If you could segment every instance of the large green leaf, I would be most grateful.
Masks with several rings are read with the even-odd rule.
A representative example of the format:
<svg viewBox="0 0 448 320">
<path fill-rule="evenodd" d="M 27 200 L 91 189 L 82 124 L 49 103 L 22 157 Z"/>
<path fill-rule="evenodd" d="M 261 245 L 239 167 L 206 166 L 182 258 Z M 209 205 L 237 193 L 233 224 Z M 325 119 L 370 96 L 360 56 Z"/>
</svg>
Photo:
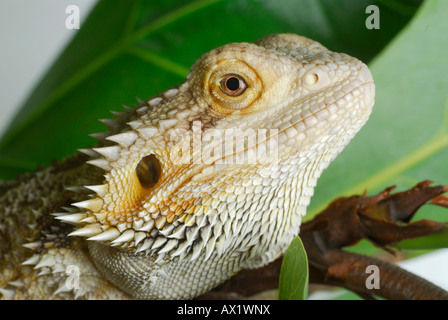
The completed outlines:
<svg viewBox="0 0 448 320">
<path fill-rule="evenodd" d="M 237 41 L 253 41 L 269 33 L 289 32 L 301 34 L 319 41 L 334 51 L 341 51 L 356 56 L 365 61 L 371 60 L 408 21 L 418 6 L 419 0 L 403 2 L 392 0 L 371 1 L 364 0 L 199 0 L 188 2 L 181 0 L 157 1 L 116 0 L 99 2 L 77 35 L 29 97 L 0 143 L 0 178 L 11 179 L 19 173 L 32 170 L 38 165 L 46 165 L 94 142 L 87 134 L 106 129 L 96 119 L 110 117 L 109 110 L 118 110 L 122 104 L 135 105 L 136 97 L 145 99 L 182 81 L 192 63 L 208 50 L 225 43 Z M 381 11 L 381 30 L 369 30 L 365 28 L 366 7 L 372 3 L 378 5 Z M 354 147 L 343 159 L 351 158 L 350 154 L 359 152 Z M 332 193 L 327 191 L 319 199 L 327 199 Z M 351 171 L 364 168 L 346 166 Z"/>
<path fill-rule="evenodd" d="M 446 17 L 448 10 L 448 2 L 441 0 L 427 0 L 412 21 L 398 37 L 369 64 L 376 83 L 376 103 L 371 117 L 367 124 L 319 180 L 315 196 L 312 201 L 311 215 L 317 212 L 331 200 L 340 195 L 349 195 L 362 192 L 366 189 L 371 192 L 379 191 L 389 185 L 397 185 L 399 189 L 409 188 L 422 180 L 429 179 L 438 184 L 448 184 L 448 58 L 448 43 L 446 35 L 448 24 Z M 433 218 L 442 210 L 427 205 L 422 211 L 422 215 Z M 442 215 L 439 219 L 447 218 Z"/>
<path fill-rule="evenodd" d="M 361 194 L 365 189 L 373 193 L 390 185 L 397 185 L 398 190 L 404 190 L 423 180 L 432 180 L 437 184 L 448 185 L 448 76 L 448 42 L 445 34 L 448 29 L 448 22 L 445 14 L 448 10 L 448 1 L 428 0 L 422 7 L 411 23 L 406 28 L 370 65 L 376 84 L 376 103 L 371 118 L 367 124 L 319 180 L 307 219 L 317 213 L 333 199 L 341 195 Z M 448 247 L 448 232 L 443 231 L 427 237 L 404 241 L 396 246 L 403 249 L 431 249 Z M 441 221 L 447 221 L 446 209 L 429 205 L 422 208 L 414 219 L 426 218 Z M 376 250 L 364 242 L 354 250 L 365 253 Z"/>
</svg>

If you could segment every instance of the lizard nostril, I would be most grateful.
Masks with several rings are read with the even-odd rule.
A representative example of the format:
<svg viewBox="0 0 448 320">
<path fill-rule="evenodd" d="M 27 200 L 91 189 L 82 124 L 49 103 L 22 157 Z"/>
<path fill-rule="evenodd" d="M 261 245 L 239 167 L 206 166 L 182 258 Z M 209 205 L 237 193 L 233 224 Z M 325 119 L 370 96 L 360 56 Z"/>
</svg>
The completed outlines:
<svg viewBox="0 0 448 320">
<path fill-rule="evenodd" d="M 314 90 L 318 90 L 322 88 L 327 86 L 330 82 L 330 80 L 329 76 L 327 72 L 318 67 L 314 67 L 305 73 L 304 78 L 304 83 L 309 89 Z"/>
<path fill-rule="evenodd" d="M 310 73 L 312 74 L 308 74 L 305 80 L 307 85 L 312 85 L 318 82 L 319 78 L 318 74 L 314 73 Z"/>
<path fill-rule="evenodd" d="M 151 153 L 151 155 L 145 157 L 141 159 L 136 168 L 136 173 L 140 183 L 142 187 L 146 189 L 151 188 L 157 183 L 161 175 L 162 171 L 161 165 L 159 161 L 155 155 Z"/>
</svg>

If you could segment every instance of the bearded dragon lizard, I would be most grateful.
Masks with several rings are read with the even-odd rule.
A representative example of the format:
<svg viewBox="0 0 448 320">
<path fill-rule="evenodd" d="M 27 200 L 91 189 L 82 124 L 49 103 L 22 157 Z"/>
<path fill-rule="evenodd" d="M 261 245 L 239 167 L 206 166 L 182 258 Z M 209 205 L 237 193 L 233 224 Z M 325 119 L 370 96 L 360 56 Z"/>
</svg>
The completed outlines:
<svg viewBox="0 0 448 320">
<path fill-rule="evenodd" d="M 108 132 L 97 135 L 98 145 L 1 187 L 0 208 L 0 294 L 7 299 L 120 299 L 131 298 L 154 299 L 186 299 L 193 298 L 215 287 L 242 269 L 261 267 L 279 257 L 297 234 L 318 177 L 368 120 L 374 101 L 374 82 L 366 64 L 345 54 L 332 52 L 317 42 L 295 34 L 279 34 L 265 37 L 254 43 L 230 43 L 206 53 L 193 66 L 184 83 L 132 108 L 127 108 L 114 119 L 102 121 L 110 128 Z"/>
</svg>

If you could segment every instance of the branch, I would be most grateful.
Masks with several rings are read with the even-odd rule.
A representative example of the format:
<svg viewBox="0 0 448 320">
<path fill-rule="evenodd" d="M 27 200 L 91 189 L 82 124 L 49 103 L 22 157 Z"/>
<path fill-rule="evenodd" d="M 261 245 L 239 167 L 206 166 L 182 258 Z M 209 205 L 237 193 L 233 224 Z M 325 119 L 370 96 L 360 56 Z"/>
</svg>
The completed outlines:
<svg viewBox="0 0 448 320">
<path fill-rule="evenodd" d="M 325 261 L 331 266 L 327 271 L 324 278 L 321 271 L 310 266 L 310 282 L 343 287 L 356 293 L 362 297 L 368 299 L 372 299 L 376 296 L 392 300 L 448 300 L 448 292 L 430 282 L 415 275 L 393 264 L 373 257 L 369 257 L 336 249 L 326 254 Z M 374 265 L 378 267 L 380 271 L 379 279 L 380 281 L 378 289 L 368 289 L 366 285 L 366 278 L 370 275 L 366 273 L 366 268 L 370 265 Z"/>
</svg>

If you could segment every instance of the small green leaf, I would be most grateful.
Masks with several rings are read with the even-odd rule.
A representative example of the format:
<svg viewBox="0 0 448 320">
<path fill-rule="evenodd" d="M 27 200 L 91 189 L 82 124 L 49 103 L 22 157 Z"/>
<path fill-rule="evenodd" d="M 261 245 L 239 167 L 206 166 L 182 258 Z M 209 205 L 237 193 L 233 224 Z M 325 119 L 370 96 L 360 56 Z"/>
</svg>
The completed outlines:
<svg viewBox="0 0 448 320">
<path fill-rule="evenodd" d="M 305 249 L 300 238 L 296 236 L 289 246 L 284 256 L 280 274 L 279 289 L 279 300 L 303 300 L 307 299 L 308 293 L 308 261 Z"/>
</svg>

